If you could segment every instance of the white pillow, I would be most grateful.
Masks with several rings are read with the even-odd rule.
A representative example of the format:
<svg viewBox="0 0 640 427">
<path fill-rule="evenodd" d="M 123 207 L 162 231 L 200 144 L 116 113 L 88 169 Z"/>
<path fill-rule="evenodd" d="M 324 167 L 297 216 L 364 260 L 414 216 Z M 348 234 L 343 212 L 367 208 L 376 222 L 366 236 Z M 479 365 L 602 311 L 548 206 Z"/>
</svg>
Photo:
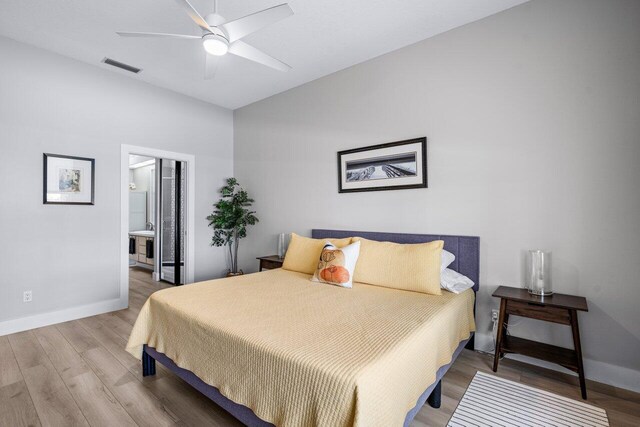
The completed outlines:
<svg viewBox="0 0 640 427">
<path fill-rule="evenodd" d="M 316 270 L 311 280 L 315 282 L 325 283 L 347 288 L 352 288 L 353 275 L 360 250 L 360 241 L 351 244 L 341 248 L 334 246 L 331 242 L 327 241 L 322 249 Z"/>
<path fill-rule="evenodd" d="M 450 265 L 452 264 L 455 259 L 455 255 L 443 249 L 441 252 L 441 273 Z"/>
<path fill-rule="evenodd" d="M 453 270 L 446 268 L 441 274 L 441 288 L 442 288 L 451 292 L 458 294 L 474 286 L 474 282 L 466 276 L 463 275 Z"/>
</svg>

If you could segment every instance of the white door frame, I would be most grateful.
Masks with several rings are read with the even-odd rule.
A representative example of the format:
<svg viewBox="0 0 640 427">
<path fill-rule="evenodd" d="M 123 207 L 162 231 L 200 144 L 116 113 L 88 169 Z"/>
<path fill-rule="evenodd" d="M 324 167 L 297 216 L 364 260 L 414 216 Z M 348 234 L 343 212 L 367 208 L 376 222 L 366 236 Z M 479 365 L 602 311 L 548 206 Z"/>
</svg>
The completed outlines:
<svg viewBox="0 0 640 427">
<path fill-rule="evenodd" d="M 192 155 L 145 147 L 121 144 L 121 250 L 120 299 L 127 307 L 129 288 L 129 246 L 128 242 L 129 224 L 129 155 L 133 154 L 157 158 L 161 158 L 185 162 L 187 171 L 187 192 L 186 196 L 187 208 L 186 222 L 187 240 L 185 247 L 185 283 L 192 283 L 194 279 L 195 240 L 194 225 L 195 197 L 195 156 Z M 157 174 L 162 171 L 156 171 Z"/>
</svg>

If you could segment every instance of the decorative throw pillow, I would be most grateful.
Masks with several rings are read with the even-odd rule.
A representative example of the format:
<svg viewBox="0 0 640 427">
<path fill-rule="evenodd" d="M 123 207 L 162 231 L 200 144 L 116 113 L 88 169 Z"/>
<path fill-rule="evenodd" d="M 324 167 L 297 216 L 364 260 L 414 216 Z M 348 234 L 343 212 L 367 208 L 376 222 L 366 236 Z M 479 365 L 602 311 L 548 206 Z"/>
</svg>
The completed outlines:
<svg viewBox="0 0 640 427">
<path fill-rule="evenodd" d="M 348 288 L 352 288 L 353 275 L 359 254 L 360 248 L 360 241 L 341 248 L 339 248 L 327 241 L 321 252 L 315 273 L 311 280 L 317 282 L 321 282 Z"/>
<path fill-rule="evenodd" d="M 284 259 L 282 269 L 310 274 L 314 274 L 316 269 L 318 260 L 323 247 L 327 241 L 336 246 L 341 247 L 351 244 L 351 237 L 340 239 L 316 239 L 305 237 L 292 233 L 290 242 Z"/>
<path fill-rule="evenodd" d="M 351 240 L 361 242 L 360 256 L 354 274 L 354 281 L 373 285 L 403 290 L 419 292 L 436 295 L 441 295 L 440 275 L 441 271 L 441 254 L 444 242 L 441 240 L 418 244 L 402 244 L 374 241 L 356 237 Z"/>
</svg>

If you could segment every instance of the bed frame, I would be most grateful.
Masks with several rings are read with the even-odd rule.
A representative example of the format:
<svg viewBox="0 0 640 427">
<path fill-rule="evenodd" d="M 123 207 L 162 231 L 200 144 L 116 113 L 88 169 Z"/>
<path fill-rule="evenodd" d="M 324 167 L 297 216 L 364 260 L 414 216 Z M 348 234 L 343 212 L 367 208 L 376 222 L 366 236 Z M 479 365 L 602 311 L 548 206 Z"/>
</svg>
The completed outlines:
<svg viewBox="0 0 640 427">
<path fill-rule="evenodd" d="M 445 249 L 455 255 L 455 260 L 450 268 L 470 278 L 475 284 L 473 289 L 476 293 L 479 288 L 479 237 L 463 236 L 368 232 L 340 230 L 313 229 L 312 238 L 341 238 L 355 236 L 378 241 L 388 241 L 398 243 L 423 243 L 438 240 L 443 240 Z M 222 395 L 217 388 L 207 384 L 193 373 L 176 365 L 170 358 L 151 347 L 144 345 L 142 359 L 143 376 L 155 375 L 156 370 L 155 365 L 156 359 L 174 373 L 224 409 L 244 424 L 251 427 L 265 427 L 274 425 L 261 419 L 249 408 L 234 402 Z M 441 404 L 441 380 L 448 370 L 465 347 L 474 350 L 474 337 L 472 332 L 470 339 L 461 341 L 454 353 L 450 363 L 439 368 L 436 374 L 436 380 L 422 394 L 417 400 L 416 405 L 407 413 L 404 423 L 405 427 L 409 425 L 426 401 L 434 408 L 439 408 Z"/>
</svg>

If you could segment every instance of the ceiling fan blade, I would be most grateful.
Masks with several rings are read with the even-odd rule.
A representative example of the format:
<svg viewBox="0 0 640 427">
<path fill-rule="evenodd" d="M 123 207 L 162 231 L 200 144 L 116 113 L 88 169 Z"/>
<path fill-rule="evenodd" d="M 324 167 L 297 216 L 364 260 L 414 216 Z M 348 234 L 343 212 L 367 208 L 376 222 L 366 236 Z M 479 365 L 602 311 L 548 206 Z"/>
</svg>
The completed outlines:
<svg viewBox="0 0 640 427">
<path fill-rule="evenodd" d="M 203 31 L 208 32 L 212 32 L 209 26 L 205 20 L 189 2 L 188 0 L 175 0 L 185 11 L 189 16 Z"/>
<path fill-rule="evenodd" d="M 119 35 L 123 37 L 143 37 L 164 38 L 168 38 L 189 39 L 201 39 L 201 37 L 197 36 L 178 34 L 159 33 L 137 32 L 115 32 Z"/>
<path fill-rule="evenodd" d="M 229 41 L 233 42 L 264 27 L 290 16 L 294 13 L 288 4 L 285 3 L 232 21 L 226 23 L 220 26 L 226 32 L 229 37 Z"/>
<path fill-rule="evenodd" d="M 253 47 L 241 41 L 236 41 L 230 45 L 229 52 L 233 54 L 269 67 L 282 71 L 287 71 L 291 69 L 290 66 L 276 59 Z"/>
<path fill-rule="evenodd" d="M 213 79 L 217 71 L 220 60 L 220 56 L 216 56 L 206 53 L 205 64 L 205 80 L 209 80 Z"/>
</svg>

